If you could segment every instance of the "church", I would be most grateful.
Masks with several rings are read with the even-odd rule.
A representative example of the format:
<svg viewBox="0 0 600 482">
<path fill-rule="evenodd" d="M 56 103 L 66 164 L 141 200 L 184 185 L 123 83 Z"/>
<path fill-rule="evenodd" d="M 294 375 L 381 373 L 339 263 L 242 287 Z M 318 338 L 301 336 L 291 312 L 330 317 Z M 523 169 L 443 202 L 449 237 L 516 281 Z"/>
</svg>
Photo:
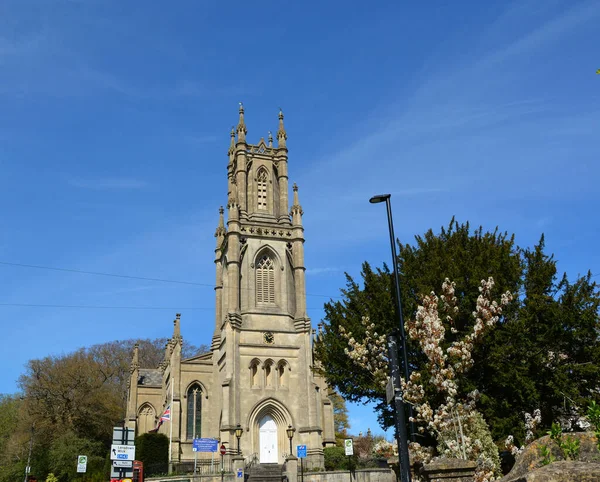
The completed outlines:
<svg viewBox="0 0 600 482">
<path fill-rule="evenodd" d="M 191 445 L 194 438 L 214 438 L 226 446 L 228 455 L 237 454 L 238 448 L 246 460 L 282 464 L 289 453 L 288 429 L 293 428 L 293 445 L 306 445 L 311 465 L 323 467 L 323 448 L 335 445 L 333 408 L 325 380 L 313 371 L 313 330 L 306 311 L 303 211 L 299 203 L 298 188 L 294 183 L 291 207 L 289 196 L 287 135 L 281 110 L 275 147 L 271 133 L 256 144 L 247 143 L 243 104 L 240 104 L 237 128 L 231 130 L 227 170 L 227 207 L 219 209 L 219 219 L 215 235 L 215 314 L 214 331 L 209 353 L 182 360 L 181 315 L 176 316 L 172 336 L 166 344 L 164 361 L 155 369 L 139 368 L 137 345 L 134 351 L 128 395 L 126 423 L 138 435 L 154 430 L 159 424 L 159 432 L 170 437 L 170 460 L 174 463 L 193 462 L 195 454 Z M 160 419 L 167 409 L 171 419 L 160 425 Z"/>
</svg>

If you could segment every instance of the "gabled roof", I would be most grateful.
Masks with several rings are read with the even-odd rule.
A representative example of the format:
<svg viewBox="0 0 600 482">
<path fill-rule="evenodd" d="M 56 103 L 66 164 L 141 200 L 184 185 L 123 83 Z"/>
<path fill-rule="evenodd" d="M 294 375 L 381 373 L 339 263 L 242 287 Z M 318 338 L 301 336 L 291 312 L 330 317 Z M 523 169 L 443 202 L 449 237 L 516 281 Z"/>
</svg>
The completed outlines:
<svg viewBox="0 0 600 482">
<path fill-rule="evenodd" d="M 212 363 L 212 352 L 208 352 L 203 354 L 192 356 L 194 357 L 187 358 L 182 360 L 182 363 L 186 363 L 191 362 L 191 363 L 208 361 L 208 362 Z"/>
<path fill-rule="evenodd" d="M 138 382 L 137 380 L 138 385 L 147 386 L 162 386 L 163 378 L 162 373 L 160 369 L 140 369 L 139 372 Z"/>
</svg>

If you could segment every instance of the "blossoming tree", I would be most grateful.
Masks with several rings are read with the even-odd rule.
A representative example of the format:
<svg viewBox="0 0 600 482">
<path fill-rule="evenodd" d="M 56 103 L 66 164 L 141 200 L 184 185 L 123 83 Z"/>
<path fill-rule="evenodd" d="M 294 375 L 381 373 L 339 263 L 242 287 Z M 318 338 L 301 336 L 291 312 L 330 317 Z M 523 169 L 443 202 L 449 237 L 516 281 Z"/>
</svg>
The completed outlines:
<svg viewBox="0 0 600 482">
<path fill-rule="evenodd" d="M 417 342 L 426 359 L 423 370 L 411 372 L 409 382 L 403 381 L 404 399 L 414 407 L 415 419 L 421 432 L 427 432 L 437 439 L 437 452 L 442 455 L 473 460 L 478 462 L 477 481 L 492 480 L 499 470 L 499 458 L 485 422 L 474 406 L 478 395 L 475 390 L 463 398 L 458 397 L 460 377 L 473 366 L 472 352 L 475 345 L 497 322 L 502 313 L 502 308 L 512 300 L 512 295 L 508 292 L 502 295 L 500 302 L 492 300 L 491 294 L 495 281 L 491 277 L 482 281 L 473 315 L 474 321 L 472 330 L 464 336 L 447 343 L 444 321 L 448 324 L 453 335 L 458 333 L 454 326 L 454 316 L 458 311 L 455 284 L 446 279 L 442 286 L 442 293 L 439 297 L 433 292 L 424 296 L 414 318 L 406 322 L 406 330 L 409 337 Z M 359 341 L 340 325 L 340 334 L 349 342 L 345 352 L 354 364 L 370 371 L 375 379 L 381 386 L 385 386 L 389 372 L 386 342 L 386 336 L 375 331 L 376 327 L 367 317 L 363 317 L 364 336 Z M 428 462 L 434 454 L 433 448 L 410 443 L 412 461 Z"/>
</svg>

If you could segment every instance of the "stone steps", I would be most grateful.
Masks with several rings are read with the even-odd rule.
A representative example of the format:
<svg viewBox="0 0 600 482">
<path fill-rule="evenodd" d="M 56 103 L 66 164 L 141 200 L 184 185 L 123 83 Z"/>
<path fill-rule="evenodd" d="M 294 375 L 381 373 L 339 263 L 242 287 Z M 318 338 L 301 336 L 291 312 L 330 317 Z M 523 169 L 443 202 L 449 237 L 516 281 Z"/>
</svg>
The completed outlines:
<svg viewBox="0 0 600 482">
<path fill-rule="evenodd" d="M 278 464 L 259 464 L 254 466 L 250 469 L 249 476 L 247 480 L 249 482 L 282 482 L 282 476 L 283 466 Z"/>
</svg>

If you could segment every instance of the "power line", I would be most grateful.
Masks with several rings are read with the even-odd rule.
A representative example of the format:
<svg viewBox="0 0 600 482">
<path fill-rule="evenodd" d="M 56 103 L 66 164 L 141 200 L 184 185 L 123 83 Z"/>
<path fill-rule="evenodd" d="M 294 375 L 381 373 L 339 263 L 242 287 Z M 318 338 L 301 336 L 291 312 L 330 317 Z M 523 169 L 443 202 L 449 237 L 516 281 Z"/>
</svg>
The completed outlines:
<svg viewBox="0 0 600 482">
<path fill-rule="evenodd" d="M 59 308 L 91 309 L 120 309 L 143 310 L 171 310 L 175 311 L 196 310 L 212 310 L 212 308 L 190 307 L 179 307 L 175 308 L 171 307 L 155 307 L 133 306 L 111 306 L 89 305 L 71 305 L 49 304 L 18 303 L 17 303 L 0 303 L 0 306 L 25 307 Z"/>
<path fill-rule="evenodd" d="M 130 279 L 161 282 L 181 284 L 213 287 L 212 285 L 201 283 L 157 278 L 153 278 L 134 276 L 109 273 L 88 271 L 64 268 L 60 268 L 37 265 L 33 265 L 0 261 L 1 265 L 29 268 L 49 270 L 91 275 L 112 277 Z"/>
<path fill-rule="evenodd" d="M 86 309 L 119 309 L 142 310 L 166 310 L 181 311 L 192 310 L 211 311 L 215 308 L 199 307 L 156 307 L 134 306 L 113 306 L 91 305 L 78 305 L 46 304 L 24 303 L 0 303 L 0 306 L 15 307 L 29 307 L 52 308 L 63 308 Z M 310 307 L 306 310 L 311 311 L 321 310 L 323 308 L 312 308 Z"/>
<path fill-rule="evenodd" d="M 61 268 L 37 265 L 0 261 L 0 265 L 27 268 L 39 269 L 73 273 L 100 276 L 120 278 L 138 280 L 159 282 L 189 285 L 200 286 L 214 288 L 214 285 L 205 283 L 157 278 L 135 276 L 111 273 L 90 271 L 81 270 L 66 268 Z M 311 294 L 307 293 L 306 296 L 319 297 L 334 299 L 339 299 L 340 297 L 321 294 Z"/>
</svg>

